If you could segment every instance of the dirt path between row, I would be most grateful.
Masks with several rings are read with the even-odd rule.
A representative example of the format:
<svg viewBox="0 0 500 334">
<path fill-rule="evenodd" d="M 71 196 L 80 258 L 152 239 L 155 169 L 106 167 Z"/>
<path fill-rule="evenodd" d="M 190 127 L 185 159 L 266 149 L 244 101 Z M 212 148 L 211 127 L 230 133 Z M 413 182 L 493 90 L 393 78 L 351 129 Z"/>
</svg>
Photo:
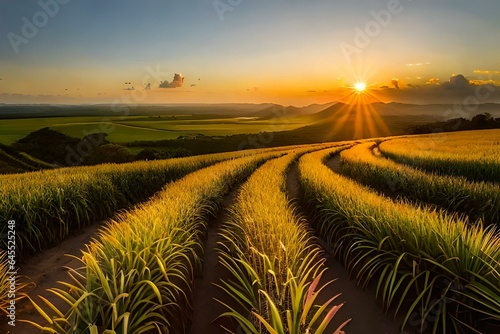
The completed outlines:
<svg viewBox="0 0 500 334">
<path fill-rule="evenodd" d="M 391 317 L 383 312 L 382 308 L 375 299 L 374 291 L 368 290 L 364 290 L 356 285 L 356 280 L 349 280 L 349 275 L 346 270 L 335 257 L 331 256 L 326 253 L 325 257 L 326 261 L 325 264 L 328 268 L 325 272 L 322 278 L 323 283 L 334 280 L 318 297 L 318 303 L 324 302 L 339 293 L 342 293 L 334 302 L 335 305 L 345 302 L 343 306 L 338 312 L 325 333 L 332 333 L 342 323 L 348 319 L 352 319 L 343 330 L 348 334 L 364 334 L 368 333 L 387 334 L 396 334 L 400 333 L 400 324 Z M 298 164 L 294 163 L 291 167 L 288 174 L 286 187 L 289 198 L 293 203 L 299 203 L 300 192 Z M 336 155 L 326 163 L 327 165 L 335 170 L 340 169 L 340 155 Z M 299 211 L 303 217 L 308 218 L 308 214 Z"/>
<path fill-rule="evenodd" d="M 341 174 L 341 163 L 340 154 L 335 154 L 333 157 L 326 161 L 325 165 L 335 172 Z"/>
<path fill-rule="evenodd" d="M 51 292 L 45 290 L 49 288 L 62 287 L 57 281 L 70 281 L 66 267 L 77 268 L 81 266 L 81 262 L 65 254 L 77 256 L 81 255 L 81 250 L 85 250 L 85 246 L 91 240 L 98 235 L 98 231 L 104 224 L 104 222 L 98 222 L 85 227 L 82 232 L 75 236 L 71 236 L 66 239 L 60 244 L 50 249 L 44 250 L 31 257 L 20 265 L 19 274 L 29 279 L 32 284 L 28 293 L 30 297 L 38 303 L 43 305 L 43 303 L 37 296 L 43 296 L 59 307 L 64 310 L 67 308 L 65 304 Z M 16 304 L 16 318 L 15 327 L 11 326 L 4 322 L 0 323 L 0 334 L 22 334 L 41 333 L 38 329 L 31 325 L 18 321 L 22 319 L 35 322 L 41 324 L 46 323 L 36 310 L 28 299 L 23 299 Z"/>
<path fill-rule="evenodd" d="M 237 323 L 226 317 L 217 319 L 217 317 L 227 311 L 226 307 L 216 301 L 216 299 L 230 305 L 234 304 L 234 301 L 219 287 L 213 284 L 220 284 L 221 279 L 227 280 L 231 277 L 229 272 L 219 262 L 218 242 L 222 241 L 220 234 L 223 224 L 228 214 L 228 209 L 234 204 L 240 185 L 237 185 L 234 190 L 224 197 L 221 209 L 217 215 L 209 220 L 208 224 L 209 228 L 204 245 L 204 250 L 203 267 L 201 276 L 195 279 L 195 287 L 193 305 L 194 309 L 190 329 L 186 332 L 189 334 L 225 334 L 230 333 L 222 328 L 226 328 L 232 332 L 237 333 Z"/>
</svg>

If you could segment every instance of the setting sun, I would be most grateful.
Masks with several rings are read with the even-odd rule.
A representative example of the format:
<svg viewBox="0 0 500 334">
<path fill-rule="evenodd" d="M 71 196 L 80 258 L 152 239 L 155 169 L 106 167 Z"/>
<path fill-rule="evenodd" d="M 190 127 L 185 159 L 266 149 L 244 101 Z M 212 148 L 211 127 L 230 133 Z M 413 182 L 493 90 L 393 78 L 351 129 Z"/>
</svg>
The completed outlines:
<svg viewBox="0 0 500 334">
<path fill-rule="evenodd" d="M 366 83 L 362 82 L 359 82 L 354 84 L 354 88 L 355 88 L 357 92 L 362 92 L 366 90 Z"/>
</svg>

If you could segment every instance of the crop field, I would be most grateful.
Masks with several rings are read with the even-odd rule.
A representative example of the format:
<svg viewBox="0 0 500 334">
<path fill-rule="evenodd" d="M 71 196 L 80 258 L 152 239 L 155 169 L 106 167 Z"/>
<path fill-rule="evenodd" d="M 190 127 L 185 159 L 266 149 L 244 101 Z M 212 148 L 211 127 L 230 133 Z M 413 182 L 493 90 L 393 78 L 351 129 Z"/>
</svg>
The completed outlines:
<svg viewBox="0 0 500 334">
<path fill-rule="evenodd" d="M 500 182 L 499 174 L 500 170 L 500 138 L 497 130 L 482 130 L 484 131 L 450 133 L 389 141 L 380 145 L 380 150 L 387 156 L 395 160 L 420 169 L 446 175 L 462 176 L 471 180 L 480 181 Z"/>
<path fill-rule="evenodd" d="M 90 333 L 254 334 L 467 333 L 499 333 L 500 320 L 500 130 L 489 130 L 269 148 L 164 160 L 65 168 L 0 176 L 0 218 L 3 241 L 0 253 L 0 333 L 6 331 L 14 313 L 17 333 Z M 126 124 L 161 132 L 174 123 L 136 118 Z M 330 265 L 335 262 L 349 277 L 334 280 L 342 274 Z M 363 305 L 373 305 L 372 314 L 360 314 Z M 205 118 L 206 131 L 224 131 L 223 127 L 209 130 L 211 122 Z M 183 120 L 176 120 L 175 131 L 183 131 Z M 62 262 L 65 252 L 70 254 L 71 262 Z M 367 292 L 360 300 L 356 291 Z M 48 270 L 31 278 L 37 270 Z"/>
</svg>

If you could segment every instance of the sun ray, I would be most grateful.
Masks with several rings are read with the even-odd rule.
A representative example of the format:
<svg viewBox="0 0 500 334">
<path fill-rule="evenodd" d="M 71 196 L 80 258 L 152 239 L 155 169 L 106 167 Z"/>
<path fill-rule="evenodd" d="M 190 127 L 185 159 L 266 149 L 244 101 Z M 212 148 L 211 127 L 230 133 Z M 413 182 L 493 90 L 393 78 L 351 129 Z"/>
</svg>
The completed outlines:
<svg viewBox="0 0 500 334">
<path fill-rule="evenodd" d="M 351 129 L 350 139 L 356 139 L 378 137 L 388 136 L 392 134 L 372 103 L 382 102 L 377 95 L 377 91 L 371 88 L 376 84 L 371 84 L 363 80 L 359 80 L 352 84 L 350 93 L 344 98 L 339 101 L 345 104 L 339 110 L 336 116 L 335 124 L 331 130 L 332 134 L 346 134 L 346 129 Z"/>
</svg>

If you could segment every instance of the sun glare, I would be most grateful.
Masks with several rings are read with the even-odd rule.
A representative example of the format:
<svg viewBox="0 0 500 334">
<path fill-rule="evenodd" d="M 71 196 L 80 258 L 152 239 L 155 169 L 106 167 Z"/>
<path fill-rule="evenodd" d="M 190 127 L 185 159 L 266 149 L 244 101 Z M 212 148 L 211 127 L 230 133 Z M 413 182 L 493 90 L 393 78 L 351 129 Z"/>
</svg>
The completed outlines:
<svg viewBox="0 0 500 334">
<path fill-rule="evenodd" d="M 357 92 L 362 92 L 366 90 L 366 83 L 362 82 L 359 82 L 354 84 L 354 88 L 355 88 Z"/>
<path fill-rule="evenodd" d="M 377 102 L 381 102 L 378 90 L 371 88 L 377 85 L 369 80 L 369 75 L 353 75 L 349 86 L 345 96 L 340 100 L 343 104 L 336 115 L 335 122 L 331 130 L 331 134 L 345 133 L 346 128 L 352 128 L 353 132 L 351 135 L 353 139 L 380 137 L 380 134 L 390 135 L 391 133 L 384 121 L 372 104 Z"/>
</svg>

